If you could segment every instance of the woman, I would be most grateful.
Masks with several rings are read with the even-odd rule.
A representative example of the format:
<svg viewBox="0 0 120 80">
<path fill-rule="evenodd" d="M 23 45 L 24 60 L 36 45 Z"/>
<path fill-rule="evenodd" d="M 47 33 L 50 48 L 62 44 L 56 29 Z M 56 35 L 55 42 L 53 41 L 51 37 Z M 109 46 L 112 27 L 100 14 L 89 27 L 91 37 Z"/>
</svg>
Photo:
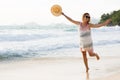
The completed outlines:
<svg viewBox="0 0 120 80">
<path fill-rule="evenodd" d="M 98 54 L 94 52 L 93 47 L 93 45 L 91 35 L 91 28 L 98 28 L 106 25 L 111 22 L 111 19 L 106 20 L 104 23 L 98 24 L 93 24 L 89 23 L 90 21 L 90 17 L 89 13 L 84 13 L 82 18 L 82 22 L 78 21 L 76 21 L 72 19 L 66 15 L 62 12 L 62 15 L 66 18 L 71 22 L 77 25 L 78 25 L 79 30 L 80 34 L 80 47 L 81 45 L 80 51 L 82 52 L 85 66 L 86 67 L 86 71 L 87 73 L 89 69 L 88 64 L 88 62 L 86 53 L 88 52 L 91 57 L 96 57 L 98 61 L 100 58 Z"/>
</svg>

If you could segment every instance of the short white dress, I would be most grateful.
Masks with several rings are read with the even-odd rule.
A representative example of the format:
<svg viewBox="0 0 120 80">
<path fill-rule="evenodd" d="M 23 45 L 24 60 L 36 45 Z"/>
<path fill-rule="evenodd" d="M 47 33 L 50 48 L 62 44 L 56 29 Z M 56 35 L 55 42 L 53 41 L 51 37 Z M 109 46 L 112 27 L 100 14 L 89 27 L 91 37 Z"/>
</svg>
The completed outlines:
<svg viewBox="0 0 120 80">
<path fill-rule="evenodd" d="M 91 35 L 91 31 L 89 25 L 89 24 L 85 26 L 82 26 L 82 23 L 80 22 L 79 30 L 80 38 L 80 46 L 82 50 L 92 50 L 93 48 L 93 44 Z"/>
</svg>

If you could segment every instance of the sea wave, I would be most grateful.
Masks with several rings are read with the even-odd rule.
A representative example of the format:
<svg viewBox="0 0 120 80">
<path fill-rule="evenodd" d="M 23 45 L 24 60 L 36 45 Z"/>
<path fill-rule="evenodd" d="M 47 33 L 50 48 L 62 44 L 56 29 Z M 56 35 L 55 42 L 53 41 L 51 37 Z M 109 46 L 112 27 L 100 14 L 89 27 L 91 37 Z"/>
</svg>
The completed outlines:
<svg viewBox="0 0 120 80">
<path fill-rule="evenodd" d="M 24 26 L 15 26 L 17 25 L 11 26 L 5 26 L 0 27 L 0 59 L 6 59 L 21 58 L 38 57 L 47 56 L 51 55 L 55 53 L 58 53 L 57 56 L 60 52 L 62 55 L 61 51 L 63 51 L 67 49 L 70 50 L 74 48 L 79 48 L 79 35 L 77 27 L 73 25 L 59 24 L 54 24 L 45 26 L 35 25 L 29 25 L 22 27 Z M 95 28 L 90 31 L 92 31 L 92 35 L 94 46 L 100 46 L 116 44 L 120 44 L 120 27 L 104 27 L 100 28 Z M 63 54 L 64 56 L 64 53 Z"/>
</svg>

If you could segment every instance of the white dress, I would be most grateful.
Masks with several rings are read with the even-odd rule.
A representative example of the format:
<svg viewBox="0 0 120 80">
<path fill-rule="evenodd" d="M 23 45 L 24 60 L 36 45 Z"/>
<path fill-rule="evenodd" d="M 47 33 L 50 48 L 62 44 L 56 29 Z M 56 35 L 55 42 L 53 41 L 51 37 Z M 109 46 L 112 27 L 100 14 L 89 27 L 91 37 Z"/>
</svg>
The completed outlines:
<svg viewBox="0 0 120 80">
<path fill-rule="evenodd" d="M 79 31 L 80 37 L 80 47 L 85 50 L 88 50 L 93 49 L 93 44 L 91 36 L 91 31 L 89 25 L 85 26 L 82 26 L 82 23 L 80 23 Z"/>
</svg>

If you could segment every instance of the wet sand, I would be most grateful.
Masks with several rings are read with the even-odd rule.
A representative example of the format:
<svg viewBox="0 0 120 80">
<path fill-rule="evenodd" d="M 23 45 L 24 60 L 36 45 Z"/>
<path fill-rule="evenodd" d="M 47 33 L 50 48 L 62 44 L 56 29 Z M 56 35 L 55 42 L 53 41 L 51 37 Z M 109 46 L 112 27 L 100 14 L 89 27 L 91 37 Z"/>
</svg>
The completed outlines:
<svg viewBox="0 0 120 80">
<path fill-rule="evenodd" d="M 68 58 L 36 58 L 27 60 L 17 61 L 10 62 L 4 63 L 0 63 L 0 80 L 119 80 L 120 76 L 119 77 L 120 67 L 120 58 L 118 57 L 104 57 L 99 61 L 98 61 L 94 58 L 89 58 L 89 69 L 90 67 L 89 73 L 86 73 L 85 70 L 84 64 L 82 60 L 82 58 L 70 57 Z M 114 79 L 109 78 L 110 75 L 110 78 L 112 74 L 115 77 L 111 77 Z"/>
<path fill-rule="evenodd" d="M 120 80 L 120 57 L 119 52 L 120 54 L 119 48 L 120 50 L 120 45 L 113 45 L 111 46 L 103 46 L 95 48 L 95 50 L 99 53 L 100 57 L 101 57 L 99 61 L 96 60 L 96 58 L 92 58 L 88 56 L 89 63 L 89 67 L 90 69 L 88 73 L 86 73 L 86 72 L 82 57 L 81 56 L 67 57 L 53 57 L 35 58 L 30 59 L 18 60 L 8 61 L 0 62 L 0 80 Z M 73 54 L 75 53 L 73 50 Z"/>
</svg>

